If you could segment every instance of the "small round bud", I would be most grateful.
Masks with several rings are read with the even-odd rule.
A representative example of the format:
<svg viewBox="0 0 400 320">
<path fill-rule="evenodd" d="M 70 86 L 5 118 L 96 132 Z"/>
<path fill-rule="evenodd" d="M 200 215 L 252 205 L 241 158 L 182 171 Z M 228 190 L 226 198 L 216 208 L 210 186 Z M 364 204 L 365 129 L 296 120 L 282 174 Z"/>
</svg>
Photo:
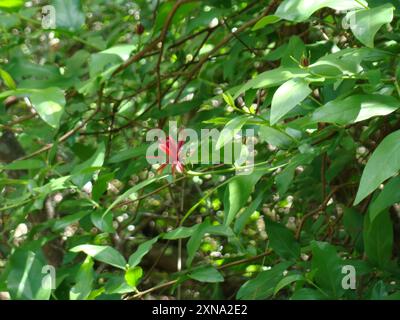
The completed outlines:
<svg viewBox="0 0 400 320">
<path fill-rule="evenodd" d="M 144 31 L 145 30 L 143 25 L 140 23 L 138 23 L 135 27 L 135 31 L 137 35 L 142 35 Z"/>
</svg>

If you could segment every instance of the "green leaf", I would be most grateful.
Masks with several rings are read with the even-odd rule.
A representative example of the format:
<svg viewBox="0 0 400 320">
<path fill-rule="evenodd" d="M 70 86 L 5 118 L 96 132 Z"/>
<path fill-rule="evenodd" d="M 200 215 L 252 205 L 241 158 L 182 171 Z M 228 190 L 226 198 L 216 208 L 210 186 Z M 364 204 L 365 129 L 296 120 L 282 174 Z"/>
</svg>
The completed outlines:
<svg viewBox="0 0 400 320">
<path fill-rule="evenodd" d="M 65 103 L 65 99 L 63 91 L 58 88 L 46 88 L 48 89 L 35 90 L 30 97 L 32 103 L 34 108 L 42 119 L 52 127 L 56 129 L 59 125 L 62 114 L 63 115 Z"/>
<path fill-rule="evenodd" d="M 98 202 L 103 194 L 107 189 L 108 187 L 108 183 L 115 177 L 114 172 L 110 172 L 112 173 L 99 174 L 97 178 L 97 179 L 93 185 L 92 192 L 92 199 L 97 202 Z"/>
<path fill-rule="evenodd" d="M 279 194 L 284 195 L 287 191 L 289 188 L 291 183 L 292 183 L 295 173 L 296 167 L 292 165 L 289 165 L 276 175 L 275 179 Z"/>
<path fill-rule="evenodd" d="M 69 293 L 70 300 L 82 300 L 87 299 L 91 292 L 94 280 L 94 273 L 93 269 L 94 263 L 91 257 L 87 256 L 85 260 L 81 265 L 76 275 L 75 280 L 75 285 L 71 289 Z"/>
<path fill-rule="evenodd" d="M 260 126 L 259 135 L 261 140 L 267 142 L 273 146 L 278 147 L 284 149 L 289 147 L 293 142 L 293 141 L 289 135 L 283 132 L 268 126 L 262 125 L 264 126 Z"/>
<path fill-rule="evenodd" d="M 257 196 L 245 210 L 239 216 L 236 220 L 234 226 L 234 231 L 235 233 L 239 233 L 241 232 L 248 221 L 250 217 L 258 207 L 264 198 L 264 195 L 268 188 L 266 188 L 260 192 Z"/>
<path fill-rule="evenodd" d="M 95 78 L 98 74 L 102 74 L 107 79 L 112 73 L 120 64 L 128 59 L 131 53 L 135 49 L 136 45 L 129 45 L 125 44 L 115 46 L 102 51 L 91 55 L 89 62 L 89 73 L 91 78 Z"/>
<path fill-rule="evenodd" d="M 92 212 L 91 216 L 91 220 L 95 227 L 104 232 L 112 233 L 116 232 L 113 226 L 113 216 L 111 212 L 108 212 L 105 216 L 104 214 L 104 210 L 97 210 Z"/>
<path fill-rule="evenodd" d="M 216 145 L 216 149 L 218 150 L 220 149 L 226 144 L 232 143 L 235 136 L 241 129 L 248 119 L 248 117 L 244 115 L 241 115 L 229 121 L 221 132 L 218 138 Z"/>
<path fill-rule="evenodd" d="M 309 87 L 307 81 L 301 78 L 296 78 L 288 81 L 281 85 L 275 93 L 272 99 L 271 110 L 271 115 L 270 119 L 271 125 L 275 124 L 277 122 L 281 119 L 296 106 L 304 100 L 312 91 Z"/>
<path fill-rule="evenodd" d="M 143 270 L 141 267 L 135 266 L 136 267 L 131 267 L 126 271 L 125 276 L 125 280 L 131 287 L 136 288 L 137 285 L 143 274 Z"/>
<path fill-rule="evenodd" d="M 355 206 L 359 203 L 379 186 L 382 182 L 398 173 L 400 166 L 400 129 L 388 135 L 384 139 L 375 150 L 369 159 L 362 175 L 359 187 L 354 204 Z"/>
<path fill-rule="evenodd" d="M 63 229 L 68 226 L 80 220 L 84 217 L 90 214 L 90 211 L 81 211 L 83 212 L 79 212 L 72 214 L 70 214 L 60 219 L 57 219 L 54 224 L 52 228 L 53 231 L 57 231 Z"/>
<path fill-rule="evenodd" d="M 398 291 L 396 292 L 384 297 L 383 299 L 386 300 L 400 300 L 400 291 Z"/>
<path fill-rule="evenodd" d="M 69 187 L 70 187 L 70 183 L 68 183 L 71 177 L 72 176 L 64 176 L 66 177 L 55 178 L 57 179 L 52 179 L 46 184 L 40 187 L 37 187 L 33 189 L 36 192 L 40 193 L 41 196 L 44 196 L 55 191 L 65 189 Z"/>
<path fill-rule="evenodd" d="M 304 43 L 300 37 L 296 35 L 292 35 L 288 40 L 287 46 L 282 54 L 281 61 L 281 67 L 291 67 L 298 68 L 301 63 L 300 61 L 304 56 L 306 52 L 306 47 Z M 310 71 L 306 69 L 308 73 Z"/>
<path fill-rule="evenodd" d="M 187 246 L 188 257 L 186 261 L 187 266 L 190 266 L 194 258 L 195 254 L 200 246 L 201 245 L 201 241 L 204 235 L 207 231 L 211 225 L 210 220 L 206 219 L 204 222 L 197 226 L 191 237 L 187 243 L 186 248 Z"/>
<path fill-rule="evenodd" d="M 393 14 L 394 8 L 392 4 L 388 3 L 378 7 L 366 10 L 360 10 L 348 13 L 346 17 L 350 22 L 350 27 L 355 37 L 361 42 L 365 45 L 369 47 L 374 47 L 374 38 L 379 29 L 385 24 L 390 23 L 393 19 Z"/>
<path fill-rule="evenodd" d="M 335 123 L 340 125 L 344 125 L 365 120 L 375 116 L 381 116 L 389 114 L 398 109 L 400 105 L 400 101 L 391 96 L 377 95 L 355 95 L 342 99 L 334 100 L 315 110 L 312 116 L 312 122 L 324 122 Z"/>
<path fill-rule="evenodd" d="M 327 7 L 337 10 L 345 11 L 346 10 L 359 9 L 363 8 L 368 4 L 363 0 L 356 1 L 354 0 L 320 0 L 316 1 L 304 0 L 284 0 L 279 6 L 275 14 L 277 16 L 283 19 L 299 22 L 306 20 L 315 12 L 322 8 Z M 362 2 L 364 6 L 360 4 Z"/>
<path fill-rule="evenodd" d="M 193 271 L 188 274 L 189 277 L 200 282 L 209 282 L 211 283 L 221 282 L 225 281 L 221 273 L 216 269 L 212 267 L 205 267 Z"/>
<path fill-rule="evenodd" d="M 341 272 L 342 265 L 342 261 L 337 254 L 335 247 L 328 243 L 324 242 L 314 241 L 314 239 L 311 243 L 312 252 L 313 256 L 312 261 L 312 270 L 314 273 L 314 278 L 317 284 L 325 291 L 331 295 L 331 297 L 336 299 L 341 297 L 344 292 L 341 283 L 343 276 Z"/>
<path fill-rule="evenodd" d="M 370 220 L 372 223 L 379 214 L 392 205 L 400 201 L 400 177 L 398 176 L 393 178 L 388 182 L 380 193 L 372 203 L 370 204 L 368 214 Z"/>
<path fill-rule="evenodd" d="M 145 155 L 148 145 L 144 145 L 127 149 L 112 155 L 108 161 L 108 163 L 117 163 L 140 156 Z"/>
<path fill-rule="evenodd" d="M 309 66 L 308 70 L 313 74 L 324 77 L 329 77 L 340 78 L 344 76 L 350 76 L 360 72 L 362 59 L 366 58 L 367 53 L 364 49 L 354 48 L 347 48 L 334 53 L 328 54 L 324 56 L 319 59 L 314 63 Z"/>
<path fill-rule="evenodd" d="M 0 170 L 18 170 L 33 169 L 37 169 L 45 167 L 45 163 L 41 160 L 33 159 L 28 159 L 26 160 L 17 160 L 9 164 L 2 166 L 0 164 Z"/>
<path fill-rule="evenodd" d="M 15 179 L 0 179 L 0 186 L 9 185 L 28 185 L 30 181 L 29 180 Z"/>
<path fill-rule="evenodd" d="M 8 290 L 13 300 L 49 300 L 51 293 L 51 287 L 47 282 L 44 287 L 42 282 L 47 274 L 43 272 L 43 267 L 47 265 L 47 263 L 44 256 L 40 250 L 35 252 L 28 250 L 18 248 L 11 256 L 9 262 L 10 268 L 10 272 L 8 275 L 7 282 Z"/>
<path fill-rule="evenodd" d="M 199 225 L 195 225 L 191 227 L 179 227 L 164 234 L 162 238 L 165 239 L 170 240 L 174 240 L 186 238 L 191 236 L 198 226 Z"/>
<path fill-rule="evenodd" d="M 73 168 L 72 173 L 73 175 L 72 180 L 77 186 L 82 187 L 89 181 L 92 179 L 93 174 L 83 172 L 88 170 L 86 169 L 100 167 L 103 165 L 104 161 L 106 148 L 104 143 L 98 143 L 96 151 L 89 159 L 78 165 Z"/>
<path fill-rule="evenodd" d="M 123 275 L 115 275 L 111 276 L 107 282 L 104 287 L 108 295 L 109 294 L 123 294 L 128 293 L 134 291 L 132 287 L 127 283 L 125 278 L 125 274 Z"/>
<path fill-rule="evenodd" d="M 255 31 L 261 29 L 270 24 L 273 24 L 281 20 L 280 17 L 272 15 L 267 15 L 269 16 L 266 16 L 261 19 L 253 26 L 252 31 Z"/>
<path fill-rule="evenodd" d="M 392 255 L 393 243 L 393 225 L 388 210 L 385 210 L 375 217 L 375 219 L 371 222 L 368 215 L 365 216 L 364 225 L 364 242 L 365 252 L 369 260 L 375 264 L 383 268 L 387 267 L 390 261 Z"/>
<path fill-rule="evenodd" d="M 286 277 L 279 281 L 274 290 L 274 292 L 273 294 L 275 295 L 281 290 L 294 282 L 301 281 L 306 281 L 306 279 L 303 275 L 299 274 L 293 274 Z"/>
<path fill-rule="evenodd" d="M 254 187 L 258 181 L 265 172 L 255 171 L 248 175 L 239 175 L 233 178 L 225 190 L 224 197 L 224 225 L 229 226 L 232 222 L 239 211 L 246 203 Z"/>
<path fill-rule="evenodd" d="M 189 112 L 195 108 L 199 108 L 200 104 L 201 106 L 202 101 L 198 99 L 192 99 L 194 100 L 177 103 L 175 103 L 169 104 L 160 110 L 158 109 L 153 109 L 148 113 L 143 115 L 143 117 L 139 117 L 139 119 L 146 118 L 146 119 L 149 117 L 154 119 L 158 119 L 175 116 L 184 114 Z"/>
<path fill-rule="evenodd" d="M 309 288 L 302 288 L 300 289 L 295 291 L 291 298 L 289 299 L 294 300 L 325 300 L 329 298 L 321 292 L 317 290 Z"/>
<path fill-rule="evenodd" d="M 295 260 L 299 258 L 300 254 L 300 247 L 299 243 L 295 240 L 293 232 L 284 226 L 268 219 L 266 221 L 266 229 L 268 236 L 269 242 L 269 246 L 280 256 L 285 259 L 290 260 Z"/>
<path fill-rule="evenodd" d="M 201 244 L 201 240 L 206 233 L 223 236 L 230 237 L 234 236 L 233 231 L 229 227 L 222 225 L 212 225 L 208 217 L 204 222 L 198 225 L 195 229 L 186 245 L 187 250 L 188 254 L 188 257 L 185 264 L 189 267 L 193 260 L 195 255 Z"/>
<path fill-rule="evenodd" d="M 249 81 L 245 84 L 238 90 L 234 96 L 235 99 L 241 94 L 249 89 L 267 88 L 277 86 L 293 78 L 302 78 L 306 77 L 310 75 L 306 70 L 298 68 L 285 68 L 281 67 L 276 69 L 266 71 L 258 75 L 254 78 Z"/>
<path fill-rule="evenodd" d="M 249 280 L 242 285 L 236 295 L 236 299 L 245 300 L 256 300 L 265 299 L 273 295 L 274 289 L 278 283 L 283 277 L 283 272 L 292 264 L 289 262 L 281 262 L 272 267 L 270 270 L 260 272 L 254 279 Z"/>
<path fill-rule="evenodd" d="M 118 251 L 113 248 L 109 246 L 103 246 L 95 245 L 86 244 L 80 245 L 69 250 L 75 252 L 83 252 L 89 256 L 97 260 L 113 266 L 121 269 L 125 269 L 126 263 L 124 258 Z"/>
<path fill-rule="evenodd" d="M 81 0 L 54 0 L 50 3 L 55 7 L 56 15 L 56 25 L 57 29 L 64 29 L 70 31 L 77 31 L 82 27 L 85 22 L 85 15 L 82 11 L 81 6 Z"/>
<path fill-rule="evenodd" d="M 235 103 L 233 97 L 227 92 L 222 94 L 224 101 L 230 106 L 235 107 Z"/>
<path fill-rule="evenodd" d="M 358 250 L 357 246 L 358 242 L 362 240 L 363 222 L 363 217 L 361 213 L 360 213 L 356 210 L 352 208 L 345 208 L 343 215 L 343 224 L 346 231 L 351 237 L 355 243 Z"/>
<path fill-rule="evenodd" d="M 129 259 L 128 263 L 131 268 L 136 266 L 140 263 L 142 259 L 151 249 L 154 244 L 158 241 L 158 237 L 156 237 L 143 243 L 139 245 L 138 249 L 129 257 Z"/>
<path fill-rule="evenodd" d="M 379 282 L 376 282 L 372 289 L 370 299 L 373 300 L 382 300 L 386 297 L 388 296 L 388 292 L 386 284 L 381 280 L 377 281 Z"/>
<path fill-rule="evenodd" d="M 154 31 L 156 32 L 160 30 L 162 28 L 169 13 L 172 9 L 174 5 L 174 2 L 164 2 L 166 3 L 162 3 L 157 11 L 157 16 L 154 25 Z M 175 14 L 172 18 L 172 24 L 178 23 L 188 16 L 189 16 L 192 10 L 198 6 L 198 3 L 192 3 L 188 2 L 190 3 L 185 3 L 180 6 L 177 10 Z"/>
<path fill-rule="evenodd" d="M 24 3 L 24 1 L 22 0 L 2 0 L 0 3 L 0 8 L 14 8 L 21 7 Z"/>
<path fill-rule="evenodd" d="M 0 68 L 0 76 L 3 80 L 5 85 L 10 89 L 12 90 L 16 89 L 16 85 L 13 79 L 10 74 L 6 71 Z"/>
</svg>

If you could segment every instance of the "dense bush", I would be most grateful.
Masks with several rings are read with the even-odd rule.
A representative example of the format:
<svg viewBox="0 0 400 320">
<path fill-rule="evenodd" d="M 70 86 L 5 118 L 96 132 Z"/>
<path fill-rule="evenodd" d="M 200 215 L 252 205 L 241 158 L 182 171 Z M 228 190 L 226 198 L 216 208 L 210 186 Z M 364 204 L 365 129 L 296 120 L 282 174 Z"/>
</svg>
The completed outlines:
<svg viewBox="0 0 400 320">
<path fill-rule="evenodd" d="M 399 63 L 400 45 L 397 1 L 365 0 L 264 0 L 147 1 L 63 0 L 43 1 L 1 0 L 0 5 L 0 299 L 18 299 L 270 299 L 400 299 L 399 241 L 400 237 L 400 168 Z M 217 151 L 239 133 L 252 129 L 256 136 L 242 135 L 238 142 L 254 142 L 254 169 L 250 163 L 197 163 L 190 161 L 151 165 L 146 153 L 152 143 L 145 138 L 150 129 L 159 128 L 167 132 L 174 120 L 179 128 L 223 130 L 215 145 L 203 139 L 199 145 Z M 161 141 L 160 150 L 170 154 L 183 143 L 169 138 Z"/>
</svg>

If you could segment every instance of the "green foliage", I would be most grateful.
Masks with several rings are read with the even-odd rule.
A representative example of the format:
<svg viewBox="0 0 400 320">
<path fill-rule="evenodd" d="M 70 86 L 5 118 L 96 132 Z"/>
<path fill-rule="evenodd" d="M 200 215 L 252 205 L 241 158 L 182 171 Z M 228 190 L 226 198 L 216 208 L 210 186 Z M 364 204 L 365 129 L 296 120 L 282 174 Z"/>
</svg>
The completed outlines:
<svg viewBox="0 0 400 320">
<path fill-rule="evenodd" d="M 125 260 L 121 254 L 113 248 L 109 246 L 87 245 L 80 245 L 71 249 L 72 252 L 83 252 L 89 256 L 97 260 L 119 268 L 124 269 L 126 264 Z"/>
<path fill-rule="evenodd" d="M 266 229 L 268 233 L 269 239 L 269 244 L 272 249 L 280 256 L 284 259 L 288 259 L 288 260 L 292 259 L 296 260 L 300 255 L 300 248 L 299 244 L 295 241 L 293 233 L 285 227 L 279 224 L 272 221 L 266 221 Z"/>
<path fill-rule="evenodd" d="M 368 10 L 363 10 L 354 12 L 349 14 L 348 19 L 354 19 L 354 23 L 351 25 L 351 29 L 355 37 L 361 42 L 365 45 L 369 47 L 374 47 L 374 38 L 376 34 L 383 25 L 391 22 L 393 18 L 393 13 L 394 7 L 390 4 L 387 4 Z"/>
<path fill-rule="evenodd" d="M 307 82 L 301 78 L 295 78 L 288 81 L 281 85 L 275 93 L 272 99 L 271 108 L 271 115 L 270 119 L 271 125 L 275 124 L 277 122 L 289 112 L 297 105 L 303 101 L 311 92 L 311 90 L 308 86 Z"/>
<path fill-rule="evenodd" d="M 193 271 L 194 272 L 188 274 L 189 277 L 195 280 L 202 282 L 213 282 L 211 283 L 218 282 L 222 282 L 225 280 L 224 279 L 220 272 L 218 272 L 215 268 L 209 267 L 205 267 L 207 268 L 203 268 Z"/>
<path fill-rule="evenodd" d="M 385 138 L 374 151 L 369 160 L 362 174 L 360 184 L 355 201 L 355 204 L 357 204 L 373 191 L 383 182 L 397 173 L 400 168 L 400 159 L 399 155 L 400 145 L 400 130 L 399 130 L 392 133 Z M 381 168 L 378 171 L 377 168 Z"/>
<path fill-rule="evenodd" d="M 42 274 L 42 269 L 46 263 L 44 256 L 40 251 L 35 252 L 27 249 L 17 249 L 12 256 L 9 262 L 10 271 L 7 278 L 7 288 L 10 294 L 13 299 L 34 300 L 45 300 L 49 299 L 51 292 L 51 286 L 46 287 L 42 285 L 42 278 L 37 276 L 38 274 Z"/>
</svg>

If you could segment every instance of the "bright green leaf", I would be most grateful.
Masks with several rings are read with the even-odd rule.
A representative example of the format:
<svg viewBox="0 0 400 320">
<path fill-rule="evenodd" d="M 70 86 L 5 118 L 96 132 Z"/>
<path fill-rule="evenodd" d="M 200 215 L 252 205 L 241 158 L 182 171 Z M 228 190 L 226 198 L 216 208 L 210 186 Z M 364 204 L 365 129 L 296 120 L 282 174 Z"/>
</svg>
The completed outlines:
<svg viewBox="0 0 400 320">
<path fill-rule="evenodd" d="M 129 259 L 128 263 L 131 268 L 136 266 L 140 263 L 142 259 L 151 249 L 154 244 L 158 241 L 158 237 L 156 237 L 143 243 L 139 245 L 138 249 L 129 257 Z"/>
<path fill-rule="evenodd" d="M 76 275 L 75 280 L 75 285 L 71 289 L 69 294 L 70 300 L 83 300 L 87 298 L 91 292 L 94 280 L 94 272 L 93 267 L 94 263 L 91 257 L 88 256 L 85 260 L 81 265 Z"/>
<path fill-rule="evenodd" d="M 85 15 L 81 8 L 81 0 L 52 0 L 51 4 L 54 6 L 56 13 L 56 25 L 57 29 L 63 29 L 67 30 L 71 32 L 79 30 L 85 22 Z"/>
<path fill-rule="evenodd" d="M 258 75 L 254 78 L 250 80 L 239 89 L 234 96 L 235 99 L 241 94 L 249 89 L 265 88 L 277 86 L 291 79 L 296 78 L 303 78 L 309 76 L 309 74 L 306 70 L 298 68 L 285 68 L 281 67 L 276 69 L 266 71 Z"/>
<path fill-rule="evenodd" d="M 18 170 L 33 169 L 37 169 L 45 167 L 45 165 L 43 161 L 35 159 L 28 159 L 26 160 L 18 160 L 4 166 L 0 165 L 0 169 L 3 170 Z"/>
<path fill-rule="evenodd" d="M 262 141 L 266 141 L 267 142 L 273 146 L 285 149 L 286 148 L 290 146 L 293 142 L 293 141 L 289 135 L 274 128 L 266 126 L 260 126 L 259 134 Z"/>
<path fill-rule="evenodd" d="M 59 126 L 60 120 L 64 112 L 65 100 L 63 91 L 57 88 L 48 88 L 45 89 L 34 91 L 30 97 L 33 106 L 41 118 L 52 127 L 55 128 Z"/>
<path fill-rule="evenodd" d="M 389 207 L 395 203 L 400 202 L 400 177 L 398 176 L 393 178 L 388 182 L 380 193 L 373 202 L 369 205 L 369 213 L 368 213 L 370 221 L 373 222 L 376 217 L 382 212 Z"/>
<path fill-rule="evenodd" d="M 388 135 L 384 139 L 375 150 L 369 159 L 361 177 L 359 188 L 354 203 L 355 206 L 359 203 L 379 186 L 384 181 L 398 173 L 400 169 L 400 129 Z"/>
<path fill-rule="evenodd" d="M 300 247 L 299 243 L 295 240 L 293 232 L 284 226 L 271 220 L 266 220 L 266 229 L 269 239 L 269 246 L 279 255 L 283 258 L 289 260 L 295 260 L 299 258 L 300 254 Z"/>
<path fill-rule="evenodd" d="M 51 282 L 50 284 L 46 282 L 45 286 L 43 282 L 45 276 L 42 272 L 44 267 L 47 263 L 44 256 L 40 250 L 35 252 L 22 249 L 17 249 L 11 256 L 9 261 L 11 269 L 7 280 L 8 290 L 12 299 L 19 300 L 49 300 L 51 293 Z"/>
<path fill-rule="evenodd" d="M 243 300 L 258 300 L 265 299 L 273 295 L 274 289 L 278 283 L 283 277 L 283 272 L 292 264 L 289 262 L 281 262 L 272 267 L 270 270 L 264 271 L 260 273 L 253 279 L 249 280 L 242 285 L 236 295 L 236 299 Z"/>
<path fill-rule="evenodd" d="M 141 267 L 135 266 L 136 267 L 131 267 L 126 271 L 125 275 L 125 279 L 128 284 L 132 287 L 135 288 L 143 274 L 143 270 Z"/>
<path fill-rule="evenodd" d="M 267 16 L 266 16 L 261 19 L 253 26 L 252 31 L 255 31 L 263 28 L 268 25 L 273 24 L 281 20 L 280 17 L 278 17 L 273 15 L 269 15 Z"/>
<path fill-rule="evenodd" d="M 228 122 L 224 128 L 221 132 L 218 138 L 216 145 L 216 149 L 218 150 L 222 148 L 225 145 L 233 142 L 235 136 L 241 129 L 248 119 L 248 117 L 244 115 L 236 117 L 235 118 Z"/>
<path fill-rule="evenodd" d="M 8 72 L 0 68 L 0 76 L 3 80 L 5 85 L 10 89 L 12 90 L 16 89 L 16 85 L 15 82 L 11 76 Z"/>
<path fill-rule="evenodd" d="M 342 100 L 340 99 L 331 101 L 314 111 L 312 115 L 312 122 L 326 122 L 344 125 L 366 120 L 372 117 L 379 116 L 383 116 L 392 113 L 400 107 L 400 101 L 393 97 L 381 95 L 353 95 Z"/>
<path fill-rule="evenodd" d="M 363 0 L 356 1 L 354 0 L 320 0 L 316 1 L 304 0 L 284 0 L 279 6 L 275 14 L 277 16 L 283 19 L 299 22 L 303 21 L 307 19 L 315 12 L 325 7 L 329 7 L 335 10 L 341 10 L 341 11 L 364 8 L 368 4 Z M 360 4 L 361 2 L 364 6 Z"/>
<path fill-rule="evenodd" d="M 224 196 L 224 225 L 229 226 L 232 222 L 239 211 L 246 203 L 254 187 L 258 181 L 265 172 L 255 171 L 248 175 L 239 175 L 233 178 L 226 188 Z"/>
<path fill-rule="evenodd" d="M 279 281 L 274 290 L 274 292 L 273 294 L 275 295 L 281 290 L 291 284 L 298 281 L 305 281 L 306 279 L 303 275 L 299 274 L 293 274 L 286 277 Z"/>
<path fill-rule="evenodd" d="M 328 293 L 330 293 L 331 297 L 336 299 L 342 296 L 344 290 L 341 283 L 342 283 L 343 275 L 341 271 L 343 265 L 342 261 L 337 254 L 335 247 L 328 243 L 324 242 L 312 241 L 311 245 L 313 257 L 312 258 L 312 269 L 314 273 L 314 278 L 317 284 Z"/>
<path fill-rule="evenodd" d="M 70 250 L 73 252 L 83 252 L 89 256 L 97 260 L 113 266 L 121 269 L 125 269 L 126 263 L 124 258 L 118 251 L 113 248 L 109 246 L 103 246 L 86 244 L 84 245 L 80 245 L 75 247 Z"/>
<path fill-rule="evenodd" d="M 210 282 L 212 283 L 221 282 L 225 281 L 222 275 L 219 271 L 212 267 L 205 267 L 193 271 L 188 274 L 189 277 L 200 282 Z"/>
<path fill-rule="evenodd" d="M 365 45 L 369 47 L 374 47 L 374 38 L 379 29 L 385 24 L 390 23 L 393 19 L 393 14 L 394 8 L 392 4 L 388 3 L 381 6 L 375 8 L 363 10 L 356 11 L 348 13 L 346 18 L 350 21 L 350 27 L 353 33 L 357 39 Z"/>
<path fill-rule="evenodd" d="M 301 78 L 296 78 L 288 81 L 281 85 L 275 93 L 272 100 L 271 109 L 271 118 L 270 120 L 271 124 L 275 124 L 277 122 L 281 119 L 296 106 L 304 100 L 312 91 L 309 87 L 307 81 Z"/>
</svg>

